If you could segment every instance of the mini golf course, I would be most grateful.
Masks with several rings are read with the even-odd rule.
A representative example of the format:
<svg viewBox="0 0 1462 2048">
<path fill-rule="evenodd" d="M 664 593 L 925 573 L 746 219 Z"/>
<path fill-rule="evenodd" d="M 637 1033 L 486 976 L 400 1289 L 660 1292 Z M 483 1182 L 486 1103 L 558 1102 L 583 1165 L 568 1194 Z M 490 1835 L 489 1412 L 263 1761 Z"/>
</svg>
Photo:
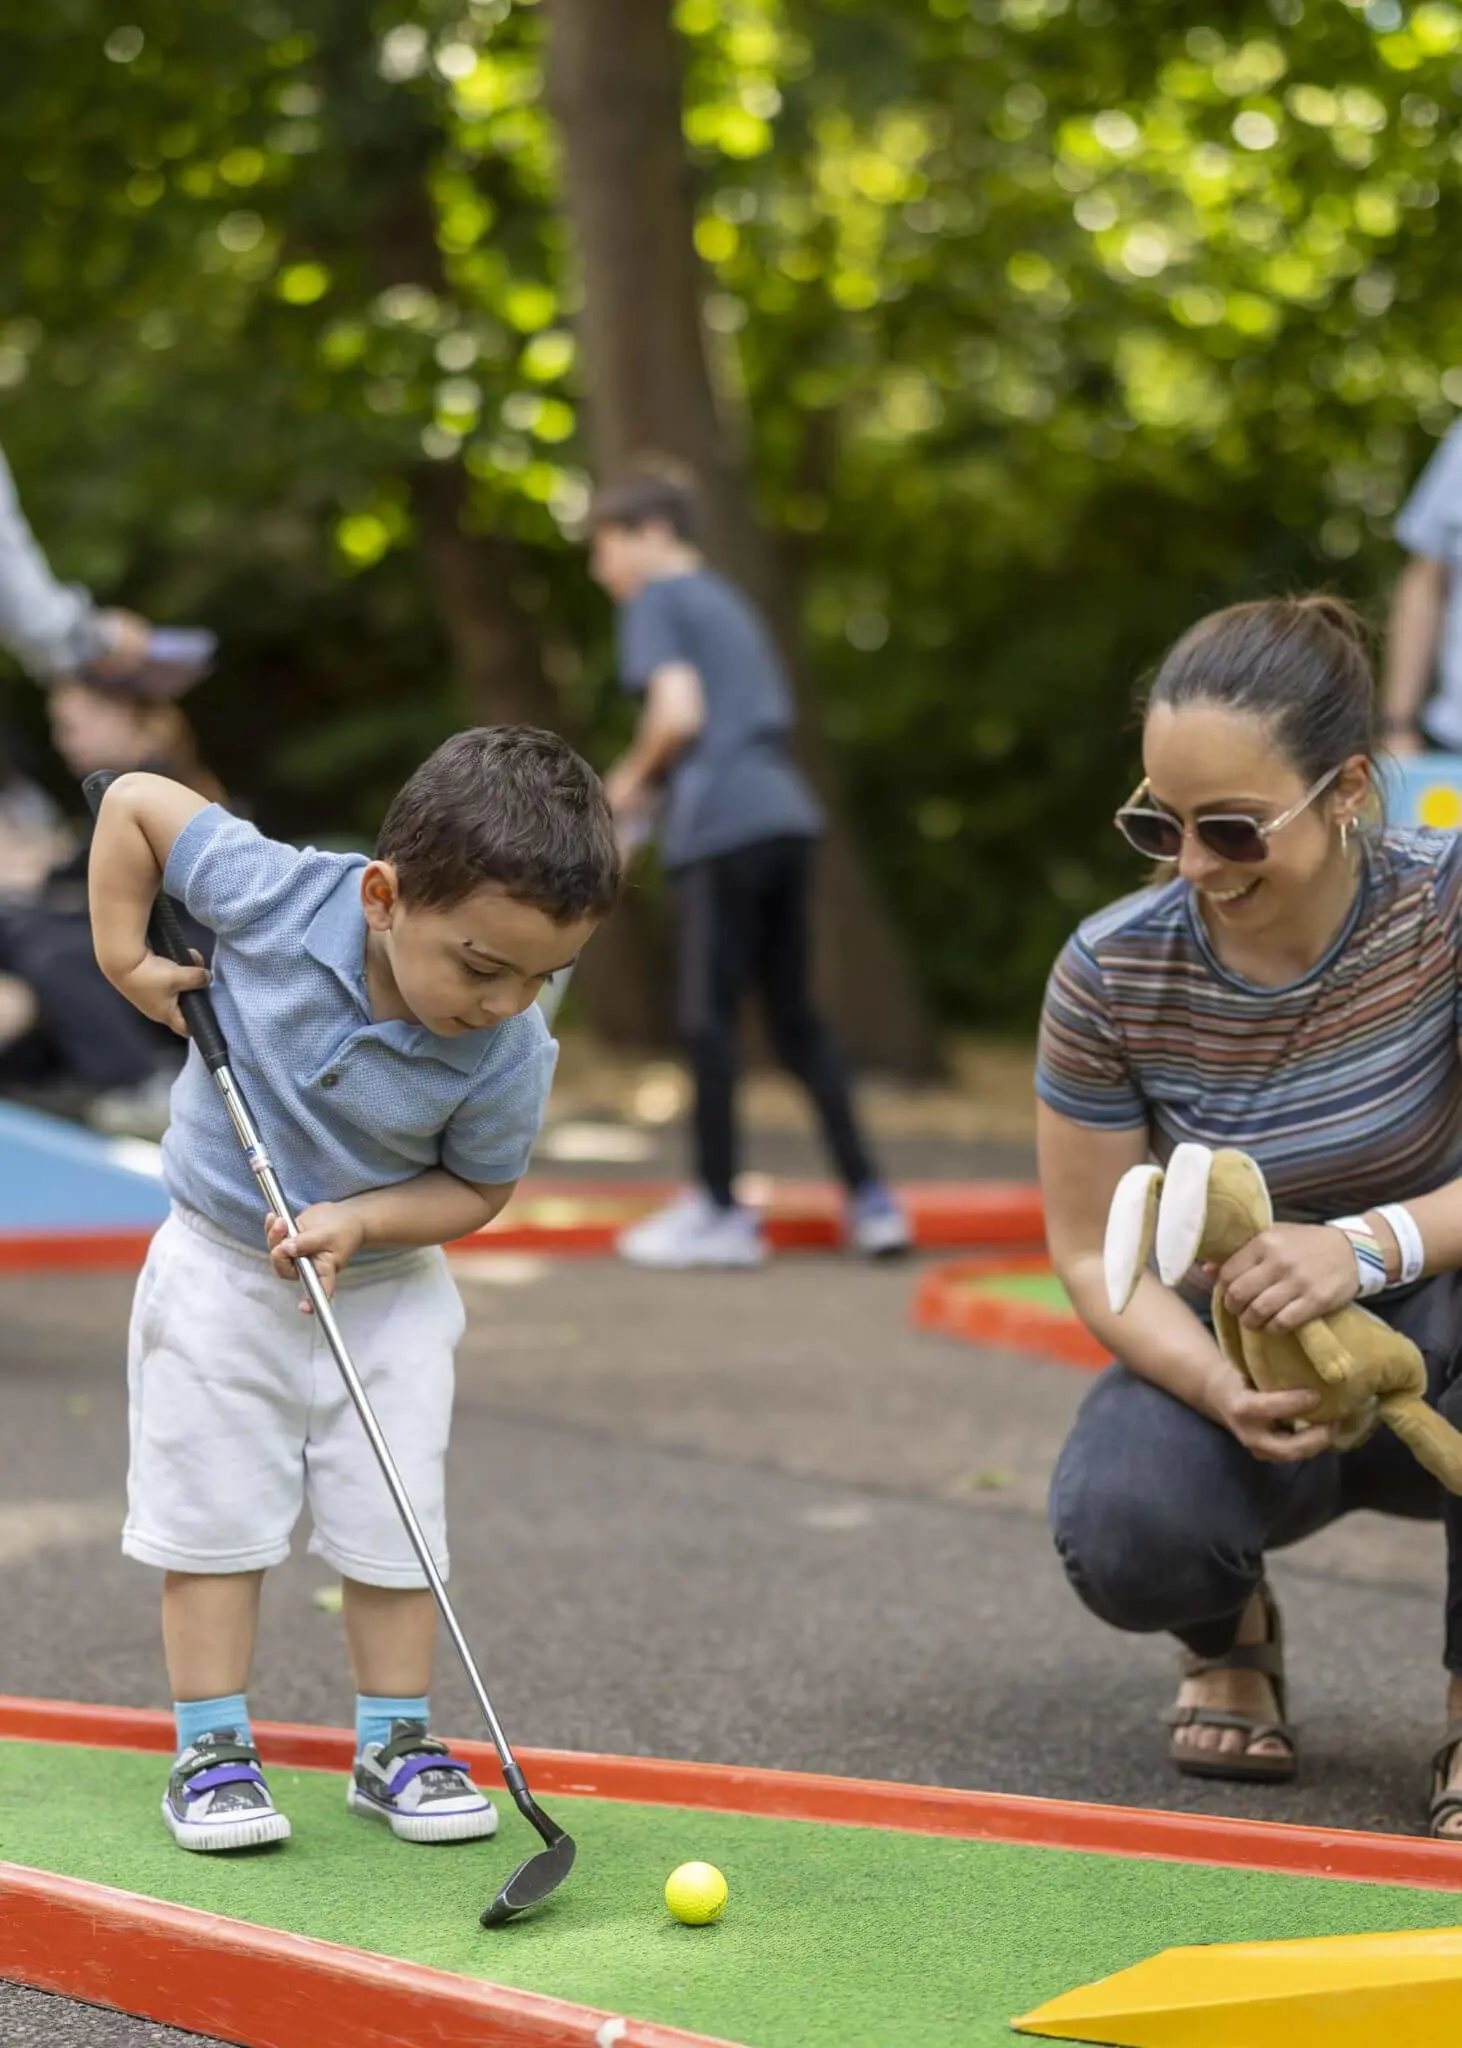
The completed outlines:
<svg viewBox="0 0 1462 2048">
<path fill-rule="evenodd" d="M 260 1728 L 260 1744 L 277 1798 L 295 1824 L 290 1844 L 233 1858 L 190 1856 L 174 1848 L 158 1817 L 168 1742 L 167 1717 L 8 1700 L 0 1713 L 0 1974 L 261 2048 L 382 2048 L 387 2043 L 576 2042 L 654 2048 L 705 2038 L 757 2048 L 993 2048 L 1031 2008 L 1174 1946 L 1366 1934 L 1456 1927 L 1462 1920 L 1462 1854 L 1437 1844 L 774 1773 L 551 1753 L 524 1756 L 531 1783 L 580 1844 L 576 1870 L 552 1901 L 502 1930 L 482 1931 L 477 1916 L 507 1870 L 534 1842 L 508 1802 L 496 1841 L 428 1851 L 346 1812 L 342 1770 L 350 1738 L 335 1731 Z M 716 1863 L 731 1885 L 725 1917 L 706 1929 L 679 1926 L 661 1901 L 667 1872 L 690 1857 Z M 1333 1999 L 1308 2033 L 1304 2003 L 1285 2015 L 1284 2042 L 1365 2043 Z M 1114 2042 L 1225 2040 L 1224 2034 L 1077 2031 L 1038 2016 L 1032 2031 Z M 1420 2023 L 1405 2035 L 1409 2048 L 1444 2039 Z M 486 1781 L 495 1776 L 477 1744 L 464 1745 Z M 1462 2029 L 1462 1981 L 1445 2024 Z"/>
</svg>

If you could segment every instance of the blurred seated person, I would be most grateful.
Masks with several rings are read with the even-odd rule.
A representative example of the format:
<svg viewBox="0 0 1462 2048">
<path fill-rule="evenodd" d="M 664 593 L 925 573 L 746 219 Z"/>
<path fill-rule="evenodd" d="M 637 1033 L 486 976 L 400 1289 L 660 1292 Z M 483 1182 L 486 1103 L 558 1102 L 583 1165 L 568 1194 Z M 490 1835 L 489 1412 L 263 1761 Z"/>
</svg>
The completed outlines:
<svg viewBox="0 0 1462 2048">
<path fill-rule="evenodd" d="M 19 752 L 0 731 L 0 908 L 30 899 L 52 867 L 69 854 L 75 843 L 53 798 L 24 770 Z M 0 974 L 0 1049 L 18 1039 L 34 1023 L 35 1003 L 27 986 L 8 974 Z"/>
<path fill-rule="evenodd" d="M 167 1098 L 183 1052 L 174 1034 L 145 1018 L 112 988 L 95 965 L 87 909 L 88 822 L 69 856 L 54 863 L 17 890 L 0 887 L 0 991 L 9 984 L 9 1001 L 0 993 L 0 1089 L 62 1113 L 81 1115 L 96 1128 L 110 1133 L 157 1137 L 167 1125 Z M 98 769 L 148 769 L 183 782 L 211 800 L 223 801 L 223 788 L 201 761 L 191 727 L 177 703 L 137 695 L 124 678 L 107 681 L 59 679 L 48 692 L 52 736 L 58 752 L 78 781 Z M 206 956 L 209 936 L 196 926 L 188 936 Z"/>
</svg>

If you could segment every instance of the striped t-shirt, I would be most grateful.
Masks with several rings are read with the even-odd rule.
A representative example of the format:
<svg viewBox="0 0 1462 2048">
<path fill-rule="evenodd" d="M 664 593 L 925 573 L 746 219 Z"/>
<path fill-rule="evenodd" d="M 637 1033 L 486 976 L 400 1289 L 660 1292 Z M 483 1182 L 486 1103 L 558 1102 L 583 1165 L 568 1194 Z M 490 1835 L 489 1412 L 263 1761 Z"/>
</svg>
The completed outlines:
<svg viewBox="0 0 1462 2048">
<path fill-rule="evenodd" d="M 1303 978 L 1278 988 L 1258 986 L 1224 967 L 1212 948 L 1189 885 L 1179 879 L 1124 899 L 1084 922 L 1059 956 L 1048 983 L 1040 1033 L 1036 1091 L 1053 1110 L 1080 1124 L 1108 1130 L 1146 1128 L 1159 1163 L 1182 1141 L 1243 1148 L 1258 1160 L 1283 1220 L 1311 1222 L 1422 1194 L 1462 1173 L 1462 1092 L 1459 1088 L 1459 1013 L 1462 1009 L 1462 833 L 1389 831 L 1366 844 L 1361 885 L 1346 924 L 1324 957 Z"/>
</svg>

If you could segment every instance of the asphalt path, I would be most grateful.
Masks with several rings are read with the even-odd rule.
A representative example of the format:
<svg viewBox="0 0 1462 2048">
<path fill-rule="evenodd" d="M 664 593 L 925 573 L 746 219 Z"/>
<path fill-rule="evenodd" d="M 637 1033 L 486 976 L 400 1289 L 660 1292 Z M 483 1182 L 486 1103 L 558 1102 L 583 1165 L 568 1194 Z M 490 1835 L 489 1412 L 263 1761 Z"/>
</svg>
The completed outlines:
<svg viewBox="0 0 1462 2048">
<path fill-rule="evenodd" d="M 552 1263 L 494 1255 L 462 1268 L 469 1309 L 451 1466 L 454 1596 L 515 1743 L 696 1758 L 1408 1832 L 1423 1824 L 1426 1752 L 1441 1726 L 1441 1540 L 1437 1529 L 1359 1517 L 1279 1559 L 1273 1578 L 1284 1605 L 1304 1762 L 1298 1785 L 1266 1790 L 1180 1780 L 1168 1771 L 1157 1716 L 1172 1691 L 1172 1645 L 1116 1635 L 1085 1615 L 1067 1588 L 1045 1533 L 1044 1492 L 1050 1465 L 1088 1381 L 1079 1372 L 915 1333 L 906 1316 L 913 1269 L 791 1257 L 756 1275 L 651 1277 L 601 1261 Z M 156 1576 L 118 1555 L 125 1463 L 124 1340 L 128 1277 L 0 1281 L 0 1621 L 8 1691 L 152 1707 L 168 1703 L 156 1625 Z M 339 1620 L 315 1601 L 330 1575 L 300 1546 L 269 1584 L 252 1704 L 259 1717 L 344 1723 L 352 1703 Z M 0 2039 L 7 2048 L 157 2048 L 189 2037 L 0 1986 Z M 439 1727 L 477 1734 L 466 1684 L 443 1653 L 435 1693 Z"/>
</svg>

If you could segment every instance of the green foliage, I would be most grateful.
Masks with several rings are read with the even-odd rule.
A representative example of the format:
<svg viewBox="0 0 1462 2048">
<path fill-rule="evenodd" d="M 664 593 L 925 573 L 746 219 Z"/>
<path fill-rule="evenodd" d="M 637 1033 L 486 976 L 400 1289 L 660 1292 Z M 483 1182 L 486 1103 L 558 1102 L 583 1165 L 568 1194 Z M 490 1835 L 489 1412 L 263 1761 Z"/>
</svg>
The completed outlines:
<svg viewBox="0 0 1462 2048">
<path fill-rule="evenodd" d="M 1149 0 L 678 0 L 709 333 L 731 406 L 748 422 L 758 500 L 794 572 L 822 711 L 873 854 L 946 1017 L 985 1023 L 1029 1017 L 1050 957 L 1075 918 L 1138 878 L 1106 821 L 1134 778 L 1133 682 L 1193 615 L 1240 595 L 1322 582 L 1375 602 L 1390 573 L 1393 510 L 1462 395 L 1462 292 L 1456 281 L 1462 151 L 1446 113 L 1462 84 L 1462 8 L 1397 0 Z M 414 514 L 423 471 L 459 469 L 467 522 L 519 542 L 562 689 L 608 750 L 618 729 L 604 619 L 567 532 L 584 499 L 572 268 L 556 203 L 556 148 L 540 90 L 546 8 L 503 1 L 129 0 L 126 23 L 96 0 L 56 0 L 12 25 L 0 124 L 20 160 L 0 277 L 0 427 L 36 524 L 65 570 L 168 616 L 204 615 L 227 636 L 224 682 L 199 701 L 210 743 L 269 824 L 362 832 L 410 760 L 460 718 Z"/>
</svg>

